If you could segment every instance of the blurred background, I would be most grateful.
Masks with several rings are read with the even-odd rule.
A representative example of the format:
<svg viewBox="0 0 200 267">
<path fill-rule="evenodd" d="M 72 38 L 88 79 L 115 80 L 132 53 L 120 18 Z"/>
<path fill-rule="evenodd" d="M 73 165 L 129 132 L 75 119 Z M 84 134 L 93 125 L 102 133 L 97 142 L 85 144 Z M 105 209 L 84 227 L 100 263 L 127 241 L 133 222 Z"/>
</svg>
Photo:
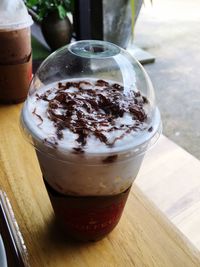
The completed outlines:
<svg viewBox="0 0 200 267">
<path fill-rule="evenodd" d="M 151 78 L 156 91 L 157 101 L 162 114 L 163 124 L 163 133 L 196 157 L 200 160 L 200 66 L 200 14 L 200 0 L 194 0 L 190 1 L 184 0 L 154 0 L 152 5 L 146 1 L 142 8 L 135 27 L 135 37 L 134 42 L 139 46 L 152 53 L 156 58 L 155 63 L 144 66 Z"/>
</svg>

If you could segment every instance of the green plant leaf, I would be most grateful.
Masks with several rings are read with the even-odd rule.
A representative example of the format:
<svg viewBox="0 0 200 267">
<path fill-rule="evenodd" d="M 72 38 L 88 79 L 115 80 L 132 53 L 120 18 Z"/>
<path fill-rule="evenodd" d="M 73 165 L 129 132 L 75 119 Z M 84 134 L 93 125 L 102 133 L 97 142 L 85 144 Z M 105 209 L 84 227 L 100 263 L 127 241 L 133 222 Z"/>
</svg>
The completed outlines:
<svg viewBox="0 0 200 267">
<path fill-rule="evenodd" d="M 73 10 L 73 6 L 74 0 L 24 0 L 25 3 L 28 8 L 33 10 L 37 15 L 38 16 L 40 21 L 41 21 L 46 17 L 49 12 L 53 11 L 57 11 L 60 18 L 60 19 L 64 19 L 67 15 L 67 12 L 72 12 Z"/>
<path fill-rule="evenodd" d="M 36 5 L 38 4 L 38 0 L 27 0 L 25 1 L 24 1 L 27 7 L 31 8 Z"/>
<path fill-rule="evenodd" d="M 67 11 L 66 10 L 62 5 L 58 5 L 57 7 L 60 19 L 64 19 L 66 16 Z"/>
</svg>

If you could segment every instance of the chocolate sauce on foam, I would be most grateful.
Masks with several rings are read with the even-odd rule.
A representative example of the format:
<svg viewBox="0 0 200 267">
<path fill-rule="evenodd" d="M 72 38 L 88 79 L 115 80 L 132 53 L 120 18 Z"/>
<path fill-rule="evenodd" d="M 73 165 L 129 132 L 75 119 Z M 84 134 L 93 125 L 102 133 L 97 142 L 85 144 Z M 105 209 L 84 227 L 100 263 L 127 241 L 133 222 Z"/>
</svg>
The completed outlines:
<svg viewBox="0 0 200 267">
<path fill-rule="evenodd" d="M 125 142 L 137 137 L 144 132 L 152 131 L 152 125 L 149 126 L 147 122 L 148 118 L 146 110 L 149 103 L 146 97 L 142 96 L 140 92 L 131 90 L 125 94 L 123 86 L 121 84 L 111 81 L 92 79 L 87 79 L 81 80 L 69 80 L 60 82 L 43 88 L 31 96 L 29 108 L 30 118 L 38 129 L 37 130 L 41 137 L 43 136 L 43 142 L 55 148 L 66 148 L 77 154 L 95 150 L 101 147 L 101 151 L 109 152 L 114 148 L 121 145 Z M 115 157 L 111 156 L 104 162 L 113 162 Z"/>
<path fill-rule="evenodd" d="M 32 136 L 32 143 L 36 148 L 37 155 L 44 178 L 53 189 L 63 194 L 77 196 L 103 196 L 119 194 L 129 188 L 136 177 L 149 141 L 157 133 L 160 122 L 160 114 L 156 108 L 155 113 L 151 113 L 151 103 L 138 91 L 126 93 L 128 88 L 123 89 L 122 85 L 110 80 L 103 81 L 96 79 L 73 79 L 63 81 L 46 86 L 45 85 L 29 96 L 24 105 L 21 118 L 22 124 L 28 135 Z"/>
</svg>

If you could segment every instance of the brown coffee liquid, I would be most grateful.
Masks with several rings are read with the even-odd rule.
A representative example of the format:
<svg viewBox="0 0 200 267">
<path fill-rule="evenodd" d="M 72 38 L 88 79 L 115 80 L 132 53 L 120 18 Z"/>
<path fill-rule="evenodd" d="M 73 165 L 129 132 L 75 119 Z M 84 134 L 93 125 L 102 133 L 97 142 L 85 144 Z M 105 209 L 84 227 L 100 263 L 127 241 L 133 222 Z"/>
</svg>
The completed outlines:
<svg viewBox="0 0 200 267">
<path fill-rule="evenodd" d="M 23 101 L 27 96 L 28 89 L 32 76 L 32 64 L 31 47 L 30 32 L 30 28 L 24 28 L 24 29 L 5 31 L 0 31 L 0 103 L 18 103 Z"/>
<path fill-rule="evenodd" d="M 57 219 L 61 225 L 68 237 L 70 237 L 78 240 L 89 241 L 93 241 L 98 240 L 102 238 L 112 231 L 119 221 L 121 216 L 131 187 L 130 187 L 125 191 L 117 195 L 111 196 L 74 196 L 64 195 L 59 193 L 52 188 L 44 179 L 45 184 Z"/>
</svg>

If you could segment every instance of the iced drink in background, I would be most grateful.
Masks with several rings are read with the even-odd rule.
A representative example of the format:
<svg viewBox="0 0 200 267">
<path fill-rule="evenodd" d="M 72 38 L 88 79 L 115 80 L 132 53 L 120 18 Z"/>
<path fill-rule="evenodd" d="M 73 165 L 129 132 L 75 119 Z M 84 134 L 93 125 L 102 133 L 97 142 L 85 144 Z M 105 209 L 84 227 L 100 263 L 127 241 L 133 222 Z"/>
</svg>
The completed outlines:
<svg viewBox="0 0 200 267">
<path fill-rule="evenodd" d="M 46 187 L 57 219 L 68 236 L 82 240 L 98 240 L 110 232 L 117 224 L 120 218 L 133 182 L 137 175 L 145 153 L 151 143 L 155 142 L 160 133 L 161 127 L 160 114 L 155 104 L 153 89 L 148 77 L 141 66 L 124 50 L 108 42 L 96 41 L 80 41 L 59 50 L 46 59 L 38 70 L 31 84 L 29 94 L 22 111 L 21 118 L 22 127 L 32 143 L 35 147 Z"/>
<path fill-rule="evenodd" d="M 31 40 L 30 25 L 32 24 L 32 20 L 28 13 L 26 8 L 22 0 L 1 0 L 0 3 L 0 103 L 15 103 L 22 102 L 26 98 L 30 81 L 32 77 L 32 61 Z"/>
</svg>

